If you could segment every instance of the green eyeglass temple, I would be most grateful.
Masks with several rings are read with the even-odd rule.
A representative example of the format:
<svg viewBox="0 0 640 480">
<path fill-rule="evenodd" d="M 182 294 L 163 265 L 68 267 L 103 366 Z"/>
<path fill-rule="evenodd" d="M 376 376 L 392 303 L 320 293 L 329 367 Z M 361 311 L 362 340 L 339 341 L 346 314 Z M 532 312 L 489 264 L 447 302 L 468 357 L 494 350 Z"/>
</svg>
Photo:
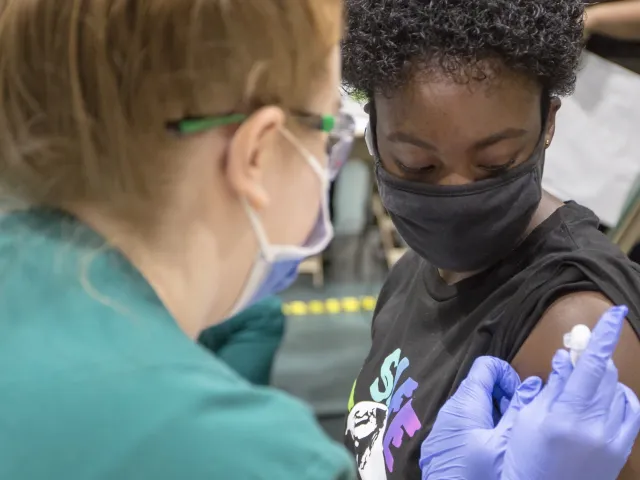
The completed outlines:
<svg viewBox="0 0 640 480">
<path fill-rule="evenodd" d="M 168 126 L 170 129 L 186 135 L 200 132 L 229 125 L 241 123 L 248 117 L 244 114 L 233 114 L 225 116 L 213 117 L 191 118 L 169 123 Z M 324 132 L 329 133 L 333 130 L 336 124 L 336 117 L 332 115 L 294 114 L 293 117 L 301 123 L 307 126 Z"/>
</svg>

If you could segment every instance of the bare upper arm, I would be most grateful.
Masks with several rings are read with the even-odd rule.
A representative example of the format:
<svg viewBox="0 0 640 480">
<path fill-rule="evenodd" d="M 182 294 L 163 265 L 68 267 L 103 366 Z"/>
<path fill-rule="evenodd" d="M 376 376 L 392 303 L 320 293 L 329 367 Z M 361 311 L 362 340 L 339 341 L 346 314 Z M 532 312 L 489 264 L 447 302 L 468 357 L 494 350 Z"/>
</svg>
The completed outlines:
<svg viewBox="0 0 640 480">
<path fill-rule="evenodd" d="M 551 369 L 551 359 L 558 349 L 563 348 L 562 338 L 574 325 L 583 324 L 593 328 L 600 317 L 612 304 L 604 295 L 594 292 L 578 292 L 560 298 L 548 308 L 513 360 L 512 365 L 523 379 L 530 376 L 538 376 L 546 380 Z M 614 356 L 614 360 L 618 369 L 620 381 L 629 387 L 640 397 L 640 370 L 637 366 L 640 358 L 640 341 L 628 321 L 624 326 L 621 338 Z M 640 445 L 637 445 L 619 479 L 625 480 L 640 479 Z"/>
</svg>

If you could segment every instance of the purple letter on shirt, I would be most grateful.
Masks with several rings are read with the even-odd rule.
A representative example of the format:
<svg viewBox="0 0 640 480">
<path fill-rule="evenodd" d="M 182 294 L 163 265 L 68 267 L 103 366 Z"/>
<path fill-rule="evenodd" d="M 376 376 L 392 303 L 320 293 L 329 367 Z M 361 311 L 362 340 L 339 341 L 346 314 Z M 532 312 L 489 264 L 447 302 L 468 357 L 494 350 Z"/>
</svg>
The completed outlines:
<svg viewBox="0 0 640 480">
<path fill-rule="evenodd" d="M 412 397 L 414 391 L 417 389 L 418 385 L 412 378 L 408 378 L 395 392 L 388 403 L 389 408 L 388 417 L 390 417 L 392 413 L 399 411 L 405 398 L 408 399 Z"/>
<path fill-rule="evenodd" d="M 396 415 L 388 428 L 383 440 L 383 451 L 386 465 L 390 473 L 393 472 L 394 460 L 389 448 L 391 444 L 398 449 L 402 444 L 405 431 L 410 438 L 420 429 L 421 425 L 419 420 L 412 406 L 412 400 L 409 400 Z"/>
</svg>

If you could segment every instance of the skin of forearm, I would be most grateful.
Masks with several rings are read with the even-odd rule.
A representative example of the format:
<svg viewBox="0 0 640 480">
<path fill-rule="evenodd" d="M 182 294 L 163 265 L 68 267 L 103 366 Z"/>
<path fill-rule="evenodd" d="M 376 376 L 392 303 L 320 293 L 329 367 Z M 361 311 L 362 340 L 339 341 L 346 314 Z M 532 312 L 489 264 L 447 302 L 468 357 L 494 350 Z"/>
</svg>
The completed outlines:
<svg viewBox="0 0 640 480">
<path fill-rule="evenodd" d="M 596 33 L 622 40 L 640 40 L 640 0 L 623 0 L 616 2 L 599 4 L 587 8 L 586 21 L 586 28 L 589 33 Z"/>
</svg>

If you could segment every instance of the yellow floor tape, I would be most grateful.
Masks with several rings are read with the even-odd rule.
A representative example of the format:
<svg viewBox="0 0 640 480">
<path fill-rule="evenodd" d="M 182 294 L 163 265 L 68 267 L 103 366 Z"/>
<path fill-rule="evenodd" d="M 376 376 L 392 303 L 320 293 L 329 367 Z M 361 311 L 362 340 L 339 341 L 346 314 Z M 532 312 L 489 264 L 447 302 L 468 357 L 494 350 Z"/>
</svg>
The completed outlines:
<svg viewBox="0 0 640 480">
<path fill-rule="evenodd" d="M 330 315 L 366 312 L 372 312 L 375 308 L 376 302 L 376 298 L 372 296 L 358 297 L 330 298 L 322 300 L 300 301 L 287 302 L 283 306 L 283 311 L 286 316 Z"/>
</svg>

